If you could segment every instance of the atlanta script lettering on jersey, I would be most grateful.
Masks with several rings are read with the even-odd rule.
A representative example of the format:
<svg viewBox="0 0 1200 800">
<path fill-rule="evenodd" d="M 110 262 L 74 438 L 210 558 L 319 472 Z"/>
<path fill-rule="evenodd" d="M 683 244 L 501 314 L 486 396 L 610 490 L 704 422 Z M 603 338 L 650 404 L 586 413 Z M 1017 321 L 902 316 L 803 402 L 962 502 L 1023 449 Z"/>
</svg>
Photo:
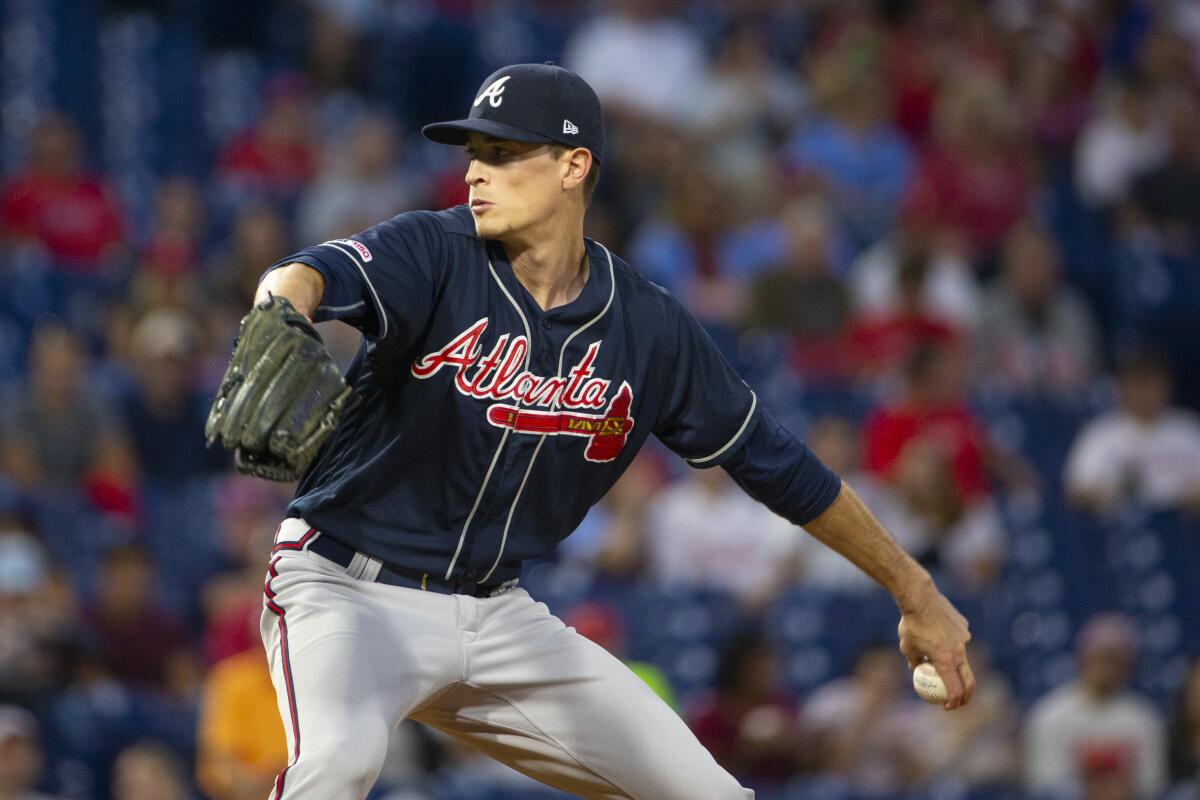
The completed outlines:
<svg viewBox="0 0 1200 800">
<path fill-rule="evenodd" d="M 413 362 L 410 372 L 419 379 L 429 379 L 444 367 L 454 370 L 454 387 L 465 396 L 483 400 L 516 401 L 516 405 L 498 402 L 488 407 L 487 420 L 493 425 L 512 429 L 517 432 L 544 435 L 573 435 L 591 439 L 584 454 L 587 461 L 610 461 L 619 453 L 634 422 L 630 414 L 632 391 L 627 382 L 623 382 L 611 402 L 606 398 L 611 381 L 593 376 L 593 365 L 601 345 L 600 340 L 591 344 L 582 358 L 563 376 L 545 377 L 536 375 L 523 368 L 529 348 L 528 337 L 502 334 L 485 357 L 479 342 L 490 321 L 485 316 L 441 348 Z M 549 412 L 520 406 L 549 407 Z M 581 413 L 604 408 L 604 414 Z"/>
</svg>

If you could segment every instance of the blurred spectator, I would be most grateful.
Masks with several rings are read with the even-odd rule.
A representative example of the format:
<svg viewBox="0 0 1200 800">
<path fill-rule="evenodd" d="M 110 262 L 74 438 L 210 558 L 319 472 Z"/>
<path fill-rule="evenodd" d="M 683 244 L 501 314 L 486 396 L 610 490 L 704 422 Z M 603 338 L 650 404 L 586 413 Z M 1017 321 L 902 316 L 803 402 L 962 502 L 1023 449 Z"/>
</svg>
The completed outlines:
<svg viewBox="0 0 1200 800">
<path fill-rule="evenodd" d="M 260 640 L 257 645 L 220 661 L 209 670 L 204 683 L 197 744 L 197 783 L 211 800 L 259 800 L 268 795 L 277 774 L 288 762 L 288 748 L 265 651 Z M 257 639 L 261 607 L 250 607 L 242 622 Z"/>
<path fill-rule="evenodd" d="M 1081 69 L 1078 61 L 1071 63 L 1072 53 L 1063 52 L 1064 48 L 1057 43 L 1048 42 L 1033 32 L 1019 57 L 1019 73 L 1015 81 L 1014 91 L 1023 116 L 1028 121 L 1032 135 L 1043 151 L 1056 160 L 1068 159 L 1091 110 L 1087 70 Z"/>
<path fill-rule="evenodd" d="M 855 491 L 869 508 L 878 510 L 884 498 L 884 491 L 873 476 L 862 469 L 862 445 L 859 425 L 844 417 L 831 415 L 817 419 L 809 426 L 805 436 L 806 444 L 818 458 Z M 799 540 L 799 580 L 805 584 L 839 590 L 857 591 L 871 589 L 877 586 L 869 576 L 845 558 L 812 536 L 804 535 Z"/>
<path fill-rule="evenodd" d="M 1016 225 L 1009 235 L 1002 251 L 1002 274 L 986 291 L 974 337 L 975 353 L 974 374 L 978 385 L 997 386 L 1015 394 L 1049 393 L 1067 395 L 1083 391 L 1098 370 L 1100 359 L 1099 335 L 1092 315 L 1082 296 L 1061 282 L 1061 257 L 1049 233 L 1027 222 Z"/>
<path fill-rule="evenodd" d="M 146 551 L 134 544 L 112 548 L 103 558 L 95 600 L 85 610 L 85 619 L 115 677 L 141 688 L 175 691 L 181 694 L 189 692 L 195 680 L 195 666 L 188 650 L 185 632 L 178 622 L 161 611 L 155 603 L 153 566 Z"/>
<path fill-rule="evenodd" d="M 906 240 L 896 257 L 895 280 L 895 301 L 892 307 L 857 317 L 849 332 L 854 364 L 860 377 L 884 385 L 895 379 L 904 365 L 914 358 L 917 351 L 941 346 L 947 348 L 957 343 L 959 336 L 954 327 L 927 308 L 926 297 L 931 280 L 929 276 L 933 263 L 926 243 L 916 239 Z"/>
<path fill-rule="evenodd" d="M 849 304 L 846 289 L 831 270 L 832 230 L 828 212 L 819 200 L 808 198 L 790 203 L 781 213 L 786 239 L 785 263 L 760 275 L 751 286 L 745 326 L 788 334 L 792 339 L 792 365 L 808 379 L 845 378 L 847 365 L 844 331 L 849 314 Z"/>
<path fill-rule="evenodd" d="M 181 176 L 165 178 L 156 190 L 154 216 L 151 231 L 141 253 L 142 264 L 152 272 L 159 274 L 176 274 L 190 272 L 200 265 L 205 229 L 205 211 L 199 187 L 192 179 Z"/>
<path fill-rule="evenodd" d="M 804 182 L 815 181 L 829 192 L 838 219 L 848 231 L 856 250 L 868 246 L 887 232 L 895 218 L 898 202 L 912 174 L 913 156 L 906 141 L 886 118 L 886 97 L 875 73 L 876 64 L 870 47 L 853 40 L 817 61 L 812 78 L 814 99 L 826 112 L 800 128 L 784 151 L 788 168 Z"/>
<path fill-rule="evenodd" d="M 74 591 L 66 577 L 53 568 L 46 550 L 25 520 L 5 508 L 0 497 L 0 697 L 27 702 L 45 700 L 45 693 L 56 689 L 62 679 L 61 648 L 73 633 L 77 623 L 77 605 Z"/>
<path fill-rule="evenodd" d="M 311 137 L 313 124 L 310 91 L 303 77 L 289 73 L 274 76 L 264 89 L 265 110 L 261 122 L 253 128 L 237 136 L 225 145 L 218 156 L 218 169 L 227 191 L 235 196 L 245 193 L 261 200 L 288 202 L 295 199 L 301 189 L 317 173 L 318 153 Z"/>
<path fill-rule="evenodd" d="M 928 777 L 932 783 L 974 790 L 998 789 L 1010 790 L 1019 784 L 1019 712 L 1008 683 L 1003 675 L 990 668 L 990 654 L 985 644 L 972 643 L 967 650 L 977 687 L 970 703 L 947 715 L 940 707 L 929 707 L 930 722 L 927 729 L 930 736 L 921 751 Z"/>
<path fill-rule="evenodd" d="M 678 710 L 679 704 L 669 679 L 659 668 L 647 662 L 627 659 L 627 638 L 621 618 L 612 606 L 599 602 L 586 602 L 573 607 L 563 617 L 564 623 L 586 638 L 599 645 L 624 663 L 627 667 L 653 690 L 655 694 L 672 708 Z"/>
<path fill-rule="evenodd" d="M 270 483 L 234 473 L 223 479 L 215 489 L 216 529 L 226 569 L 208 580 L 203 586 L 201 601 L 205 622 L 202 640 L 203 660 L 210 665 L 228 657 L 260 645 L 259 634 L 245 625 L 246 614 L 261 609 L 264 566 L 269 557 L 277 524 L 291 496 L 291 485 Z"/>
<path fill-rule="evenodd" d="M 689 717 L 689 725 L 700 741 L 719 763 L 746 785 L 760 791 L 781 786 L 801 769 L 803 748 L 794 703 L 780 691 L 779 656 L 756 630 L 744 630 L 733 634 L 722 643 L 713 691 Z"/>
<path fill-rule="evenodd" d="M 1166 363 L 1154 353 L 1144 352 L 1129 357 L 1118 370 L 1118 407 L 1089 422 L 1076 438 L 1067 459 L 1064 481 L 1069 498 L 1078 505 L 1098 512 L 1111 511 L 1128 500 L 1153 509 L 1188 507 L 1200 509 L 1200 422 L 1193 413 L 1171 406 L 1171 376 Z"/>
<path fill-rule="evenodd" d="M 865 424 L 866 469 L 886 481 L 894 481 L 896 465 L 903 450 L 910 440 L 928 434 L 937 439 L 949 457 L 955 486 L 963 498 L 974 499 L 988 492 L 985 468 L 985 434 L 979 421 L 962 398 L 962 359 L 948 347 L 922 346 L 907 359 L 903 387 L 897 398 L 874 411 Z"/>
<path fill-rule="evenodd" d="M 597 505 L 593 506 L 574 533 L 559 545 L 558 553 L 566 561 L 578 564 L 611 578 L 632 578 L 644 566 L 646 541 L 645 527 L 647 507 L 664 483 L 661 468 L 649 450 L 643 450 Z"/>
<path fill-rule="evenodd" d="M 133 745 L 122 751 L 115 761 L 112 791 L 112 800 L 190 800 L 193 796 L 189 789 L 179 757 L 163 744 L 153 741 L 145 741 Z"/>
<path fill-rule="evenodd" d="M 150 312 L 134 328 L 130 339 L 136 377 L 135 385 L 123 400 L 123 407 L 145 481 L 149 483 L 179 484 L 195 477 L 213 473 L 228 466 L 227 455 L 219 449 L 206 449 L 203 430 L 211 400 L 207 392 L 195 386 L 196 360 L 199 344 L 199 329 L 189 317 L 178 311 L 159 310 Z"/>
<path fill-rule="evenodd" d="M 1025 213 L 1032 187 L 1025 152 L 1020 146 L 1021 133 L 1011 109 L 1012 102 L 1004 85 L 988 72 L 978 69 L 962 69 L 950 75 L 935 107 L 933 143 L 923 156 L 906 201 L 906 213 L 923 227 L 937 231 L 948 230 L 964 237 L 975 260 L 987 264 L 1010 227 Z"/>
<path fill-rule="evenodd" d="M 383 4 L 374 0 L 356 0 L 350 3 L 337 0 L 324 1 L 309 3 L 313 16 L 309 24 L 314 31 L 320 31 L 320 35 L 311 36 L 308 43 L 308 74 L 319 88 L 326 90 L 348 89 L 360 92 L 366 87 L 366 69 L 370 47 L 363 37 L 374 27 L 378 27 L 383 10 Z"/>
<path fill-rule="evenodd" d="M 1108 207 L 1126 198 L 1135 179 L 1162 163 L 1168 153 L 1168 136 L 1156 110 L 1153 89 L 1134 73 L 1113 80 L 1103 93 L 1100 110 L 1086 125 L 1078 141 L 1075 157 L 1075 177 L 1077 190 L 1081 198 L 1092 207 Z"/>
<path fill-rule="evenodd" d="M 145 728 L 150 721 L 142 715 L 138 695 L 114 678 L 97 645 L 82 635 L 65 647 L 66 682 L 54 696 L 49 708 L 48 726 L 51 730 L 58 763 L 70 763 L 74 773 L 67 788 L 71 798 L 103 795 L 104 787 L 109 785 L 114 759 L 125 745 L 145 735 Z"/>
<path fill-rule="evenodd" d="M 769 19 L 751 17 L 733 20 L 723 35 L 710 79 L 698 98 L 697 123 L 706 148 L 706 159 L 722 179 L 737 184 L 742 191 L 755 191 L 768 179 L 772 166 L 771 159 L 776 143 L 796 121 L 806 102 L 802 86 L 771 60 Z"/>
<path fill-rule="evenodd" d="M 353 126 L 345 140 L 334 145 L 334 156 L 313 183 L 306 188 L 298 210 L 297 237 L 302 241 L 315 243 L 350 235 L 416 205 L 419 191 L 412 180 L 401 173 L 398 162 L 399 136 L 393 121 L 383 115 L 364 115 Z"/>
<path fill-rule="evenodd" d="M 926 711 L 909 688 L 907 664 L 892 645 L 873 645 L 865 648 L 857 657 L 851 676 L 835 680 L 819 688 L 803 707 L 802 722 L 811 734 L 811 749 L 819 772 L 839 779 L 856 792 L 867 797 L 896 795 L 914 787 L 923 777 L 923 752 L 932 729 Z"/>
<path fill-rule="evenodd" d="M 712 174 L 701 168 L 691 168 L 668 186 L 662 214 L 651 218 L 639 227 L 630 243 L 631 262 L 651 280 L 663 286 L 679 298 L 699 320 L 707 325 L 733 325 L 742 318 L 749 276 L 737 271 L 731 252 L 733 221 L 727 193 Z"/>
<path fill-rule="evenodd" d="M 121 210 L 116 200 L 97 177 L 85 174 L 80 134 L 75 124 L 63 115 L 53 114 L 43 119 L 33 131 L 28 169 L 8 180 L 0 191 L 0 218 L 6 239 L 33 242 L 44 248 L 54 267 L 68 273 L 96 276 L 109 273 L 111 265 L 120 254 L 125 235 Z"/>
<path fill-rule="evenodd" d="M 198 188 L 192 180 L 183 177 L 167 178 L 159 185 L 155 199 L 154 219 L 146 242 L 140 253 L 136 272 L 132 277 L 127 293 L 135 311 L 166 307 L 185 309 L 201 306 L 203 294 L 199 271 L 204 243 L 205 208 Z"/>
<path fill-rule="evenodd" d="M 1144 22 L 1146 29 L 1135 54 L 1133 65 L 1145 78 L 1150 86 L 1165 93 L 1194 89 L 1196 66 L 1193 53 L 1189 52 L 1188 43 L 1178 28 L 1180 18 L 1186 16 L 1173 9 L 1169 9 L 1146 18 Z"/>
<path fill-rule="evenodd" d="M 292 494 L 292 484 L 271 483 L 234 473 L 223 479 L 215 489 L 216 530 L 227 569 L 207 580 L 202 591 L 202 603 L 205 619 L 203 638 L 204 661 L 209 664 L 260 645 L 260 635 L 245 626 L 245 615 L 253 609 L 261 609 L 264 566 L 269 557 L 277 524 Z"/>
<path fill-rule="evenodd" d="M 876 507 L 876 514 L 903 549 L 934 574 L 961 591 L 977 594 L 992 588 L 999 577 L 1005 553 L 1005 533 L 996 510 L 986 498 L 967 498 L 954 481 L 949 454 L 937 433 L 926 433 L 909 440 L 904 446 L 895 465 L 893 495 Z"/>
<path fill-rule="evenodd" d="M 1169 776 L 1171 782 L 1200 781 L 1200 658 L 1194 658 L 1176 700 L 1168 729 Z"/>
<path fill-rule="evenodd" d="M 1076 638 L 1079 677 L 1041 697 L 1030 710 L 1025 739 L 1025 777 L 1027 790 L 1034 792 L 1076 792 L 1089 783 L 1106 785 L 1112 796 L 1151 800 L 1165 787 L 1167 760 L 1164 719 L 1149 701 L 1126 688 L 1137 651 L 1137 632 L 1131 620 L 1117 614 L 1101 614 L 1089 619 Z M 1113 790 L 1124 783 L 1134 790 L 1129 796 Z"/>
<path fill-rule="evenodd" d="M 4 404 L 0 417 L 0 456 L 4 471 L 23 491 L 38 492 L 47 490 L 70 491 L 86 488 L 94 503 L 103 510 L 128 515 L 134 511 L 133 488 L 137 464 L 120 419 L 102 398 L 87 388 L 87 360 L 84 344 L 76 334 L 59 324 L 45 323 L 36 330 L 31 344 L 28 377 L 24 386 L 17 388 Z"/>
<path fill-rule="evenodd" d="M 666 15 L 669 0 L 619 0 L 579 28 L 567 45 L 563 58 L 563 65 L 579 74 L 593 87 L 604 106 L 606 116 L 618 120 L 628 116 L 656 118 L 682 126 L 693 124 L 699 112 L 701 96 L 708 82 L 707 62 L 701 41 L 692 29 Z"/>
<path fill-rule="evenodd" d="M 797 547 L 802 531 L 769 511 L 747 495 L 722 469 L 693 469 L 686 477 L 667 487 L 652 500 L 648 513 L 647 533 L 650 577 L 664 585 L 682 585 L 714 588 L 730 592 L 751 609 L 761 609 L 791 580 L 797 569 Z"/>
<path fill-rule="evenodd" d="M 266 268 L 285 254 L 290 246 L 286 220 L 278 211 L 267 205 L 250 205 L 239 210 L 235 218 L 227 246 L 218 250 L 213 256 L 210 269 L 221 302 L 240 316 L 252 303 L 259 279 Z"/>
<path fill-rule="evenodd" d="M 979 310 L 979 290 L 970 265 L 960 247 L 954 247 L 954 237 L 935 236 L 903 224 L 893 234 L 868 248 L 851 265 L 848 280 L 857 314 L 868 319 L 887 319 L 899 315 L 904 307 L 916 307 L 922 317 L 952 328 L 964 328 L 975 323 Z M 910 270 L 916 271 L 914 262 L 925 262 L 918 287 Z"/>
<path fill-rule="evenodd" d="M 1192 96 L 1183 96 L 1174 99 L 1169 120 L 1169 148 L 1165 162 L 1137 177 L 1132 186 L 1132 199 L 1148 218 L 1162 230 L 1179 256 L 1200 256 L 1200 119 L 1200 107 Z"/>
<path fill-rule="evenodd" d="M 52 800 L 51 796 L 35 792 L 41 778 L 44 760 L 40 739 L 40 728 L 34 716 L 20 706 L 0 706 L 0 797 L 4 800 Z"/>
</svg>

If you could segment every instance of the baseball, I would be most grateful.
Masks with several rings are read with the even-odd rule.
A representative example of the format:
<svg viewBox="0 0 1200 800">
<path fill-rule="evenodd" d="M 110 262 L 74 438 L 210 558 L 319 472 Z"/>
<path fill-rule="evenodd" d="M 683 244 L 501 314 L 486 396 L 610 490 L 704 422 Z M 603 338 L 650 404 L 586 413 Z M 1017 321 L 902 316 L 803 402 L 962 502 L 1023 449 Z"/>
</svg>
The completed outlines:
<svg viewBox="0 0 1200 800">
<path fill-rule="evenodd" d="M 934 666 L 927 662 L 918 665 L 914 671 L 912 680 L 914 689 L 919 696 L 928 703 L 940 705 L 948 701 L 948 692 L 944 682 Z"/>
</svg>

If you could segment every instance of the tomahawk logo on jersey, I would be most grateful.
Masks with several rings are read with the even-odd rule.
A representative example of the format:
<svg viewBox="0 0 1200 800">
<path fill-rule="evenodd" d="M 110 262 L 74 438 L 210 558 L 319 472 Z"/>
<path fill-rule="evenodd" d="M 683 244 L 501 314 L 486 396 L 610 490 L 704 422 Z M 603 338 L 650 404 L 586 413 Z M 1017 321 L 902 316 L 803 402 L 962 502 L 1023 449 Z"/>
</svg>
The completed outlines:
<svg viewBox="0 0 1200 800">
<path fill-rule="evenodd" d="M 567 305 L 543 311 L 519 282 L 499 243 L 478 239 L 469 208 L 403 214 L 355 236 L 310 247 L 278 263 L 305 262 L 323 274 L 326 287 L 316 319 L 343 319 L 364 331 L 364 341 L 346 376 L 354 391 L 339 426 L 299 486 L 288 513 L 381 560 L 449 578 L 496 582 L 518 576 L 522 561 L 544 554 L 571 532 L 622 473 L 651 432 L 697 467 L 723 465 L 765 502 L 789 494 L 781 513 L 801 502 L 820 509 L 836 495 L 838 481 L 827 471 L 800 479 L 796 465 L 804 463 L 804 448 L 765 413 L 695 320 L 669 294 L 645 280 L 601 244 L 585 241 L 590 272 L 580 295 Z"/>
</svg>

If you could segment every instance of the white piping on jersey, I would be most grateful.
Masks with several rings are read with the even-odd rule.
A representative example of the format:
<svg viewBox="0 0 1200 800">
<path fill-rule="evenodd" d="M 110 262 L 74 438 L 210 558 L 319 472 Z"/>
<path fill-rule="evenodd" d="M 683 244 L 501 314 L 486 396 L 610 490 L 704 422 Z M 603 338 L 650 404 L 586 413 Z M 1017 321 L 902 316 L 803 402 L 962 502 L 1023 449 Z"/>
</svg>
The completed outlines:
<svg viewBox="0 0 1200 800">
<path fill-rule="evenodd" d="M 365 305 L 367 301 L 360 301 L 353 304 L 342 306 L 328 306 L 324 305 L 318 306 L 318 311 L 325 311 L 335 313 L 345 312 L 357 309 Z"/>
<path fill-rule="evenodd" d="M 746 429 L 753 415 L 757 402 L 757 398 L 755 393 L 751 390 L 752 402 L 750 408 L 741 426 L 731 439 L 720 449 L 708 456 L 700 458 L 689 458 L 685 460 L 692 464 L 701 464 L 716 458 L 730 448 L 738 439 Z"/>
<path fill-rule="evenodd" d="M 479 580 L 483 584 L 493 573 L 499 564 L 506 545 L 507 537 L 517 504 L 530 474 L 538 454 L 548 435 L 543 433 L 532 455 L 521 483 L 510 507 L 503 532 L 500 547 L 495 560 L 488 572 Z M 605 251 L 610 269 L 610 295 L 605 305 L 597 315 L 582 326 L 576 329 L 565 341 L 561 349 L 555 378 L 560 378 L 566 350 L 572 340 L 604 316 L 610 307 L 615 295 L 615 272 L 610 251 L 604 245 L 599 244 Z M 556 410 L 561 399 L 561 393 L 552 400 L 551 411 Z"/>
<path fill-rule="evenodd" d="M 326 242 L 325 245 L 335 248 L 344 254 L 357 268 L 364 279 L 369 289 L 377 309 L 381 322 L 381 332 L 378 338 L 381 340 L 386 338 L 388 331 L 388 320 L 385 310 L 373 285 L 370 280 L 364 267 L 354 256 L 349 250 L 333 242 Z"/>
<path fill-rule="evenodd" d="M 506 428 L 491 462 L 471 510 L 463 526 L 455 552 L 445 574 L 445 580 L 449 580 L 462 549 L 468 529 L 477 511 L 498 459 L 512 428 Z M 523 312 L 518 304 L 499 278 L 489 256 L 488 265 L 490 273 L 518 314 L 525 330 L 526 341 L 532 343 L 529 325 Z M 523 368 L 528 371 L 532 347 L 526 349 Z M 518 397 L 515 402 L 518 410 L 522 404 Z"/>
</svg>

